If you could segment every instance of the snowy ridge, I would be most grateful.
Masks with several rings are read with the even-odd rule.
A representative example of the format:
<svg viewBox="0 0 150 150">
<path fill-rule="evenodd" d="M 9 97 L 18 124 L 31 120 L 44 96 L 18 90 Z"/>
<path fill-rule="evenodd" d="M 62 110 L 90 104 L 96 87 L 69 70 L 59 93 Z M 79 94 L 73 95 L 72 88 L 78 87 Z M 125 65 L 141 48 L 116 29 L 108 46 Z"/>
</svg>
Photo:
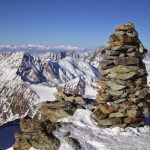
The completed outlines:
<svg viewBox="0 0 150 150">
<path fill-rule="evenodd" d="M 39 98 L 31 88 L 30 85 L 22 81 L 20 77 L 16 74 L 17 70 L 21 63 L 24 55 L 23 53 L 11 53 L 9 54 L 0 54 L 0 83 L 1 81 L 0 88 L 0 125 L 1 125 L 9 121 L 16 120 L 14 119 L 22 118 L 27 115 L 31 117 L 33 117 L 35 114 L 36 103 L 39 101 Z"/>
<path fill-rule="evenodd" d="M 84 85 L 84 89 L 87 86 L 95 85 L 94 83 L 96 82 L 99 76 L 99 72 L 97 68 L 82 60 L 82 59 L 71 57 L 66 57 L 56 61 L 45 61 L 43 62 L 39 59 L 41 58 L 34 57 L 30 55 L 27 53 L 25 53 L 21 64 L 18 69 L 17 72 L 18 75 L 21 76 L 22 80 L 25 81 L 29 82 L 31 84 L 46 83 L 50 86 L 66 86 L 64 85 L 68 83 L 67 82 L 75 83 L 73 82 L 75 81 L 79 82 L 82 81 Z M 76 85 L 78 86 L 78 82 Z M 81 94 L 79 95 L 83 95 L 85 94 Z M 81 92 L 79 91 L 80 92 L 76 94 L 78 94 Z"/>
<path fill-rule="evenodd" d="M 86 62 L 82 59 L 71 57 L 66 57 L 56 61 L 44 61 L 40 60 L 40 57 L 34 57 L 27 53 L 19 52 L 14 53 L 0 53 L 0 83 L 1 81 L 0 88 L 0 125 L 18 118 L 22 118 L 27 115 L 33 117 L 36 113 L 36 108 L 39 102 L 44 101 L 51 101 L 55 100 L 53 93 L 57 91 L 55 87 L 60 87 L 64 89 L 65 92 L 70 93 L 74 92 L 77 94 L 94 99 L 96 95 L 96 82 L 99 76 L 98 69 Z M 86 90 L 91 89 L 91 93 Z"/>
</svg>

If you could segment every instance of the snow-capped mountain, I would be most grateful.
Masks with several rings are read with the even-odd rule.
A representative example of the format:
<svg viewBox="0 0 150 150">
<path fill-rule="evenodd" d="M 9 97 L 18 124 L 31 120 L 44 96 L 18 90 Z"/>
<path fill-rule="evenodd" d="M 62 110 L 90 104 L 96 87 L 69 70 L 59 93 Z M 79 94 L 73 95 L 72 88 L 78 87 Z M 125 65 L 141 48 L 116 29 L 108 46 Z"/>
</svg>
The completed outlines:
<svg viewBox="0 0 150 150">
<path fill-rule="evenodd" d="M 81 48 L 76 46 L 68 45 L 55 45 L 57 46 L 49 45 L 44 45 L 36 44 L 38 45 L 32 44 L 26 44 L 24 45 L 0 45 L 0 52 L 16 52 L 21 51 L 30 53 L 32 55 L 38 55 L 49 52 L 60 52 L 69 51 L 67 52 L 71 51 L 82 52 L 90 50 L 86 48 Z"/>
<path fill-rule="evenodd" d="M 35 116 L 37 104 L 42 101 L 53 100 L 52 96 L 50 95 L 52 92 L 56 92 L 56 87 L 62 88 L 67 93 L 75 91 L 80 95 L 90 98 L 94 98 L 92 94 L 96 95 L 96 81 L 99 77 L 99 73 L 97 68 L 86 62 L 82 59 L 72 56 L 73 57 L 68 56 L 60 59 L 56 61 L 55 58 L 53 61 L 47 57 L 47 61 L 46 59 L 41 60 L 46 56 L 34 57 L 27 53 L 19 52 L 14 53 L 0 53 L 0 83 L 1 81 L 0 88 L 0 125 L 18 118 L 21 118 L 27 115 L 31 117 Z M 91 94 L 86 90 L 90 88 Z"/>
<path fill-rule="evenodd" d="M 22 81 L 20 77 L 16 74 L 17 70 L 21 63 L 24 55 L 23 53 L 10 53 L 6 54 L 0 54 L 0 100 L 0 125 L 1 125 L 9 121 L 11 121 L 15 119 L 23 117 L 27 115 L 31 117 L 32 117 L 35 115 L 35 111 L 36 105 L 39 100 L 39 98 L 31 88 L 29 84 Z"/>
</svg>

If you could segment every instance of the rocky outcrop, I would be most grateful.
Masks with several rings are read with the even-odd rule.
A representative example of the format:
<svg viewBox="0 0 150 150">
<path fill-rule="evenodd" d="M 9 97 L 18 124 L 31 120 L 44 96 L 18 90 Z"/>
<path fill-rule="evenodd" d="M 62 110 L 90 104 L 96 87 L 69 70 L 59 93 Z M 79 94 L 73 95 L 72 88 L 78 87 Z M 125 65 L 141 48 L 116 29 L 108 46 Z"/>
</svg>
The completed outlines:
<svg viewBox="0 0 150 150">
<path fill-rule="evenodd" d="M 41 114 L 42 118 L 47 119 L 53 122 L 57 122 L 60 119 L 73 115 L 76 109 L 77 109 L 77 105 L 78 104 L 67 101 L 57 101 L 57 100 L 53 102 L 44 102 L 40 104 L 39 109 L 39 113 Z"/>
<path fill-rule="evenodd" d="M 109 42 L 109 46 L 105 49 L 103 49 L 102 54 L 101 68 L 101 72 L 100 89 L 97 96 L 97 104 L 96 109 L 93 114 L 93 118 L 97 121 L 99 126 L 109 127 L 110 126 L 123 126 L 121 127 L 130 126 L 144 126 L 144 117 L 149 115 L 148 99 L 147 95 L 149 91 L 149 87 L 147 85 L 147 74 L 146 70 L 145 65 L 142 60 L 143 60 L 146 50 L 138 38 L 138 34 L 136 30 L 135 31 L 135 27 L 132 23 L 128 23 L 121 26 L 117 26 L 115 29 L 116 32 L 110 36 Z"/>
<path fill-rule="evenodd" d="M 56 129 L 55 124 L 54 124 L 49 121 L 45 121 L 45 122 L 35 120 L 27 119 L 29 120 L 22 119 L 20 122 L 20 124 L 21 132 L 16 133 L 15 136 L 16 141 L 14 145 L 13 144 L 13 149 L 16 150 L 28 150 L 32 147 L 37 148 L 35 149 L 46 150 L 58 150 L 60 145 L 60 143 L 58 139 L 53 135 L 52 131 L 55 129 Z"/>
<path fill-rule="evenodd" d="M 68 95 L 64 93 L 60 90 L 59 92 L 55 94 L 56 98 L 56 101 L 48 102 L 43 102 L 39 104 L 38 109 L 38 113 L 40 114 L 41 118 L 37 120 L 33 119 L 21 119 L 20 124 L 21 132 L 17 133 L 16 132 L 15 138 L 16 140 L 14 145 L 13 146 L 14 150 L 27 150 L 31 147 L 42 150 L 58 150 L 60 146 L 60 141 L 54 136 L 53 131 L 58 130 L 61 126 L 61 122 L 58 122 L 62 119 L 66 117 L 71 116 L 73 115 L 77 108 L 82 108 L 83 104 L 85 104 L 85 102 L 83 98 L 79 96 L 72 95 Z M 75 139 L 66 134 L 65 136 L 65 140 L 73 149 L 74 150 L 80 150 L 80 143 Z"/>
<path fill-rule="evenodd" d="M 58 92 L 53 94 L 55 95 L 55 96 L 58 101 L 66 101 L 78 104 L 79 105 L 85 105 L 86 103 L 86 101 L 82 96 L 76 95 L 73 94 L 73 95 L 62 92 L 64 91 L 58 90 Z"/>
</svg>

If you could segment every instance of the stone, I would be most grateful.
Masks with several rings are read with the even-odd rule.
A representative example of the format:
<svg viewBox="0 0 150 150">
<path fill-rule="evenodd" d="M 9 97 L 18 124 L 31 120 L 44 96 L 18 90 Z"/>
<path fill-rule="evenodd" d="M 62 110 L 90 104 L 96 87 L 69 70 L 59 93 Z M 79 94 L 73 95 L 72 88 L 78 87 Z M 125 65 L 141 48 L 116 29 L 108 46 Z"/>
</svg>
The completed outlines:
<svg viewBox="0 0 150 150">
<path fill-rule="evenodd" d="M 116 34 L 112 34 L 110 37 L 109 44 L 110 47 L 119 46 L 128 45 L 132 43 L 136 43 L 137 41 L 137 37 L 126 35 L 128 34 L 120 35 Z"/>
<path fill-rule="evenodd" d="M 117 65 L 137 65 L 139 63 L 139 59 L 137 58 L 128 57 L 125 57 L 121 58 L 115 58 L 114 60 L 114 64 Z"/>
<path fill-rule="evenodd" d="M 145 117 L 149 117 L 150 113 L 149 107 L 148 109 L 147 107 L 145 108 L 144 109 L 143 113 Z"/>
<path fill-rule="evenodd" d="M 139 104 L 138 102 L 138 107 L 142 107 L 141 108 L 143 107 L 144 108 L 148 107 L 147 106 L 146 102 L 140 102 Z"/>
<path fill-rule="evenodd" d="M 113 64 L 113 60 L 105 60 L 107 59 L 101 61 L 101 65 L 103 65 L 107 66 L 108 65 Z"/>
<path fill-rule="evenodd" d="M 139 112 L 136 110 L 127 110 L 127 113 L 128 117 L 135 118 L 139 115 Z"/>
<path fill-rule="evenodd" d="M 126 101 L 126 98 L 121 98 L 119 99 L 114 101 L 115 104 L 118 104 L 123 102 Z"/>
<path fill-rule="evenodd" d="M 110 95 L 115 96 L 121 96 L 123 94 L 123 90 L 117 91 L 110 90 L 106 90 Z"/>
<path fill-rule="evenodd" d="M 130 106 L 134 104 L 133 101 L 129 101 L 127 100 L 122 103 L 128 106 Z"/>
<path fill-rule="evenodd" d="M 138 72 L 137 76 L 140 77 L 140 76 L 144 76 L 146 73 L 145 69 L 139 69 Z"/>
<path fill-rule="evenodd" d="M 45 118 L 48 119 L 53 122 L 57 122 L 58 120 L 68 116 L 73 115 L 73 114 L 75 111 L 77 107 L 77 104 L 69 102 L 70 101 L 55 101 L 51 102 L 48 103 L 46 102 L 41 103 L 38 110 L 41 115 Z"/>
<path fill-rule="evenodd" d="M 100 105 L 99 107 L 101 111 L 105 114 L 109 114 L 113 112 L 116 112 L 118 109 L 118 105 L 111 103 L 113 104 L 107 105 L 109 104 Z"/>
<path fill-rule="evenodd" d="M 137 74 L 136 72 L 131 72 L 124 74 L 114 73 L 110 73 L 105 77 L 108 78 L 117 79 L 122 80 L 126 80 L 131 78 Z"/>
<path fill-rule="evenodd" d="M 114 51 L 106 50 L 106 54 L 112 56 L 117 56 L 121 53 L 118 51 Z"/>
<path fill-rule="evenodd" d="M 100 103 L 106 103 L 109 99 L 110 96 L 105 94 L 99 94 L 101 95 L 97 95 L 97 102 Z"/>
<path fill-rule="evenodd" d="M 102 72 L 102 75 L 107 75 L 109 73 L 118 73 L 123 74 L 131 72 L 137 72 L 139 68 L 140 67 L 134 66 L 129 66 L 119 65 L 114 67 L 113 67 L 109 69 L 104 70 L 100 71 Z"/>
<path fill-rule="evenodd" d="M 129 124 L 139 122 L 143 120 L 141 118 L 129 117 L 125 117 L 123 122 Z"/>
<path fill-rule="evenodd" d="M 131 105 L 131 109 L 134 110 L 138 110 L 140 108 L 138 106 L 134 104 L 135 105 Z"/>
<path fill-rule="evenodd" d="M 104 114 L 99 107 L 97 108 L 96 109 L 93 113 L 92 115 L 92 119 L 93 117 L 95 121 L 96 119 L 97 121 L 103 119 L 107 117 L 107 114 Z"/>
<path fill-rule="evenodd" d="M 116 58 L 117 58 L 117 56 L 113 56 L 106 54 L 102 54 L 102 58 L 105 59 L 112 60 Z"/>
<path fill-rule="evenodd" d="M 128 101 L 130 101 L 134 103 L 137 103 L 141 100 L 138 98 L 130 98 L 132 97 L 128 98 Z"/>
<path fill-rule="evenodd" d="M 109 116 L 109 118 L 117 118 L 124 117 L 126 115 L 123 113 L 118 112 L 116 113 L 111 113 Z"/>
<path fill-rule="evenodd" d="M 126 98 L 128 95 L 128 93 L 124 91 L 121 95 L 120 98 Z"/>
<path fill-rule="evenodd" d="M 143 84 L 147 84 L 147 78 L 139 78 L 134 81 L 137 86 L 142 86 Z"/>
<path fill-rule="evenodd" d="M 118 124 L 122 124 L 122 119 L 120 118 L 106 118 L 108 119 L 103 119 L 98 121 L 98 125 L 101 126 L 113 126 Z"/>
<path fill-rule="evenodd" d="M 111 81 L 106 81 L 105 84 L 110 87 L 113 91 L 116 91 L 124 89 L 126 86 L 117 84 Z"/>
<path fill-rule="evenodd" d="M 116 51 L 116 50 L 119 51 L 128 51 L 128 52 L 132 51 L 138 47 L 136 46 L 128 45 L 124 45 L 122 46 L 115 46 L 111 48 L 111 50 Z"/>
<path fill-rule="evenodd" d="M 131 30 L 135 30 L 135 28 L 134 24 L 129 22 L 130 23 L 124 24 L 126 25 L 117 26 L 115 27 L 115 31 L 124 31 Z"/>
<path fill-rule="evenodd" d="M 22 119 L 20 122 L 21 131 L 17 133 L 16 132 L 15 138 L 16 140 L 14 146 L 13 144 L 13 149 L 18 150 L 27 150 L 31 148 L 32 147 L 38 149 L 49 150 L 55 150 L 59 149 L 60 145 L 60 143 L 58 139 L 51 133 L 47 133 L 43 126 L 42 127 L 42 122 L 36 120 L 28 119 Z"/>
<path fill-rule="evenodd" d="M 120 52 L 119 57 L 125 57 L 127 55 L 125 53 L 121 53 Z"/>
<path fill-rule="evenodd" d="M 138 58 L 139 56 L 138 52 L 134 51 L 136 52 L 133 52 L 127 53 L 127 56 L 130 57 L 134 57 Z"/>
<path fill-rule="evenodd" d="M 127 33 L 124 31 L 117 31 L 116 34 L 119 35 L 123 35 Z"/>
<path fill-rule="evenodd" d="M 149 88 L 144 88 L 139 91 L 138 92 L 138 98 L 144 98 L 149 92 Z"/>
</svg>

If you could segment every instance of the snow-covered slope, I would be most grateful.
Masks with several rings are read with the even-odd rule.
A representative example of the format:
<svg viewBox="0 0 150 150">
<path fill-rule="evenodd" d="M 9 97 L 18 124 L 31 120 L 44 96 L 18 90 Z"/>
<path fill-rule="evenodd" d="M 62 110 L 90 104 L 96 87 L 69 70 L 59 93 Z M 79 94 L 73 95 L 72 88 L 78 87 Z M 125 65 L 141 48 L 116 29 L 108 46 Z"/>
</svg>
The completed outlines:
<svg viewBox="0 0 150 150">
<path fill-rule="evenodd" d="M 85 85 L 82 87 L 87 88 L 85 87 L 90 86 L 94 87 L 95 83 L 99 76 L 99 72 L 97 68 L 82 60 L 82 59 L 71 57 L 66 57 L 62 59 L 55 61 L 41 61 L 39 58 L 35 57 L 32 56 L 27 53 L 25 53 L 21 64 L 18 69 L 17 72 L 18 75 L 21 76 L 22 80 L 31 83 L 29 84 L 47 83 L 47 85 L 52 86 L 64 87 L 69 81 L 73 86 L 76 80 L 76 86 L 78 86 L 81 82 Z M 84 94 L 80 94 L 80 90 L 77 94 L 81 95 L 85 95 Z"/>
<path fill-rule="evenodd" d="M 35 108 L 36 104 L 39 100 L 39 98 L 34 92 L 31 88 L 30 85 L 22 81 L 20 77 L 16 74 L 17 70 L 21 63 L 23 58 L 24 53 L 11 53 L 7 54 L 0 54 L 0 125 L 5 123 L 6 122 L 11 121 L 18 118 L 23 117 L 27 115 L 31 117 L 34 116 L 35 112 Z"/>
<path fill-rule="evenodd" d="M 27 53 L 19 52 L 14 53 L 1 53 L 0 56 L 0 125 L 12 120 L 23 117 L 27 115 L 31 117 L 35 115 L 37 106 L 39 102 L 44 101 L 51 101 L 55 99 L 53 93 L 57 91 L 55 87 L 63 88 L 65 92 L 76 92 L 75 94 L 83 95 L 84 97 L 95 98 L 96 89 L 96 81 L 99 75 L 98 69 L 87 63 L 81 59 L 73 57 L 66 57 L 62 59 L 55 61 L 43 61 L 38 57 L 34 57 Z M 89 88 L 89 86 L 95 92 L 91 93 L 91 94 L 85 90 Z"/>
<path fill-rule="evenodd" d="M 73 150 L 67 142 L 65 141 L 64 134 L 69 132 L 71 137 L 75 139 L 79 142 L 81 146 L 81 150 L 149 150 L 150 144 L 149 139 L 150 141 L 150 127 L 147 126 L 139 128 L 135 128 L 129 127 L 125 129 L 117 127 L 102 129 L 104 128 L 99 128 L 96 124 L 91 118 L 90 116 L 92 112 L 88 110 L 78 109 L 77 109 L 73 116 L 63 119 L 62 122 L 65 122 L 63 127 L 58 130 L 60 131 L 55 131 L 55 135 L 60 139 L 61 143 L 59 150 Z"/>
</svg>

